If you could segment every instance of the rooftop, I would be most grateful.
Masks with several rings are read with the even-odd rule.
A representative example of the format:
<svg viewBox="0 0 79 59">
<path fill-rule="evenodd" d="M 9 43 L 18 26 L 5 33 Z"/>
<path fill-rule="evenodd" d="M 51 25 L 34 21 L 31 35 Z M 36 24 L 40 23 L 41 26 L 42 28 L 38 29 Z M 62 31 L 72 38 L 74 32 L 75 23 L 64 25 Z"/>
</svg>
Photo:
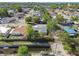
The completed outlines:
<svg viewBox="0 0 79 59">
<path fill-rule="evenodd" d="M 74 30 L 76 29 L 70 28 L 66 28 L 65 26 L 64 30 L 68 33 L 69 33 L 70 36 L 73 36 L 77 34 L 78 33 Z"/>
<path fill-rule="evenodd" d="M 47 33 L 47 29 L 46 25 L 40 24 L 36 25 L 35 26 L 34 24 L 33 29 L 39 31 L 40 32 Z"/>
<path fill-rule="evenodd" d="M 12 28 L 2 27 L 0 27 L 0 33 L 5 33 Z"/>
<path fill-rule="evenodd" d="M 24 26 L 17 26 L 19 27 L 14 28 L 12 32 L 10 33 L 13 34 L 19 33 L 22 34 L 24 37 L 25 35 L 26 27 Z"/>
</svg>

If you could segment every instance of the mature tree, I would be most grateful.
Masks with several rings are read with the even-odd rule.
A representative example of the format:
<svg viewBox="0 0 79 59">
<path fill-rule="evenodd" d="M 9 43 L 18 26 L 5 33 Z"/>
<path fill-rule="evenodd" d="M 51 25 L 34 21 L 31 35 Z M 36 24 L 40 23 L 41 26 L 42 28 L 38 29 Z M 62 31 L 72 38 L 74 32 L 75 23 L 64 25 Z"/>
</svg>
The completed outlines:
<svg viewBox="0 0 79 59">
<path fill-rule="evenodd" d="M 61 4 L 59 5 L 62 9 L 67 7 L 67 5 L 65 4 Z"/>
<path fill-rule="evenodd" d="M 18 12 L 22 12 L 22 9 L 20 5 L 18 4 L 14 4 L 10 5 L 11 10 L 12 9 L 16 9 Z"/>
<path fill-rule="evenodd" d="M 44 14 L 42 18 L 43 22 L 46 23 L 47 21 L 48 20 L 46 15 Z"/>
<path fill-rule="evenodd" d="M 32 21 L 32 17 L 28 16 L 30 17 L 25 17 L 25 22 L 31 22 Z"/>
<path fill-rule="evenodd" d="M 59 14 L 57 14 L 55 19 L 56 19 L 57 24 L 58 23 L 62 23 L 61 22 L 65 21 L 63 17 L 64 16 L 62 16 Z"/>
<path fill-rule="evenodd" d="M 39 38 L 40 37 L 40 33 L 38 31 L 34 31 L 34 34 L 32 36 L 32 40 L 35 40 Z"/>
<path fill-rule="evenodd" d="M 79 18 L 75 16 L 71 16 L 71 19 L 74 21 L 79 21 Z"/>
<path fill-rule="evenodd" d="M 70 41 L 70 37 L 68 33 L 64 32 L 65 31 L 58 30 L 57 33 L 57 35 L 62 42 L 69 42 Z"/>
<path fill-rule="evenodd" d="M 32 25 L 28 24 L 27 27 L 27 35 L 28 39 L 32 39 L 33 34 L 34 36 L 34 31 L 32 27 Z"/>
<path fill-rule="evenodd" d="M 51 18 L 50 14 L 46 11 L 43 15 L 42 20 L 43 18 L 43 22 L 47 23 L 47 21 L 51 19 Z"/>
<path fill-rule="evenodd" d="M 61 40 L 64 45 L 64 49 L 65 49 L 69 52 L 74 52 L 72 53 L 76 52 L 76 48 L 78 45 L 78 41 L 77 43 L 76 39 L 72 38 L 65 32 L 60 30 L 60 31 L 57 32 L 57 35 L 60 40 Z"/>
<path fill-rule="evenodd" d="M 42 16 L 42 20 L 44 23 L 48 23 L 46 22 L 51 19 L 51 17 L 49 13 L 45 8 L 41 7 Z"/>
<path fill-rule="evenodd" d="M 48 20 L 47 23 L 47 29 L 50 34 L 52 32 L 50 31 L 55 31 L 57 27 L 56 23 L 54 21 L 50 20 Z"/>
<path fill-rule="evenodd" d="M 6 8 L 0 8 L 0 17 L 4 17 L 8 16 L 8 13 Z"/>
<path fill-rule="evenodd" d="M 65 44 L 64 45 L 64 49 L 68 51 L 69 53 L 71 50 L 71 48 L 69 44 L 67 43 Z"/>
<path fill-rule="evenodd" d="M 32 27 L 33 26 L 29 24 L 27 28 L 27 38 L 31 40 L 34 40 L 39 38 L 40 37 L 40 33 L 39 32 L 34 30 Z"/>
<path fill-rule="evenodd" d="M 36 10 L 34 11 L 40 10 L 40 6 L 38 5 L 34 5 L 33 9 Z"/>
<path fill-rule="evenodd" d="M 32 16 L 32 20 L 35 24 L 36 23 L 39 21 L 39 18 L 35 16 L 33 18 Z"/>
<path fill-rule="evenodd" d="M 26 46 L 19 46 L 18 51 L 18 53 L 16 53 L 20 56 L 23 56 L 28 54 L 28 47 Z"/>
</svg>

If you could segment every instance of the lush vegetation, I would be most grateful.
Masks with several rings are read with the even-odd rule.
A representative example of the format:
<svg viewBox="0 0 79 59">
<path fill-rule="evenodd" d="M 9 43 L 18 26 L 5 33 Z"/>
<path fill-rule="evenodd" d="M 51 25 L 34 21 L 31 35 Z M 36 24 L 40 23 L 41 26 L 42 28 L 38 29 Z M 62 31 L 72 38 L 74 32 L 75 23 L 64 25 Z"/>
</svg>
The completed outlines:
<svg viewBox="0 0 79 59">
<path fill-rule="evenodd" d="M 63 43 L 64 49 L 68 51 L 68 52 L 72 54 L 79 55 L 79 37 L 78 36 L 76 37 L 71 37 L 65 32 L 60 30 L 58 31 L 57 32 L 57 36 L 58 36 L 60 41 Z"/>
<path fill-rule="evenodd" d="M 5 8 L 0 8 L 0 17 L 7 17 L 8 15 L 7 9 Z"/>
<path fill-rule="evenodd" d="M 50 7 L 54 9 L 56 9 L 58 6 L 58 4 L 51 4 Z"/>
<path fill-rule="evenodd" d="M 38 23 L 39 21 L 39 17 L 33 16 L 34 17 L 28 16 L 30 17 L 25 17 L 25 22 L 28 23 L 32 23 L 30 22 L 34 23 Z"/>
<path fill-rule="evenodd" d="M 48 20 L 47 23 L 47 27 L 48 33 L 52 33 L 51 32 L 56 30 L 57 29 L 57 25 L 54 20 L 52 21 L 53 20 Z"/>
<path fill-rule="evenodd" d="M 22 8 L 21 8 L 20 4 L 13 4 L 9 6 L 9 8 L 14 9 L 15 9 L 19 12 L 22 12 Z"/>
<path fill-rule="evenodd" d="M 20 56 L 24 56 L 28 54 L 28 47 L 26 46 L 19 46 L 17 54 Z"/>
<path fill-rule="evenodd" d="M 44 23 L 47 23 L 47 21 L 52 19 L 49 13 L 46 9 L 43 8 L 42 13 L 43 14 L 42 18 Z"/>
<path fill-rule="evenodd" d="M 29 17 L 25 17 L 25 22 L 27 22 L 27 23 L 32 21 L 32 17 L 30 15 Z"/>
<path fill-rule="evenodd" d="M 58 14 L 57 14 L 55 19 L 57 24 L 64 22 L 65 20 L 62 15 Z"/>
<path fill-rule="evenodd" d="M 43 33 L 41 33 L 37 31 L 33 30 L 32 25 L 28 24 L 27 30 L 27 34 L 26 34 L 28 39 L 32 41 L 40 38 L 43 37 Z M 41 35 L 42 35 L 42 36 L 41 37 Z"/>
<path fill-rule="evenodd" d="M 79 21 L 79 18 L 75 16 L 71 16 L 71 20 L 74 21 Z"/>
<path fill-rule="evenodd" d="M 31 39 L 34 33 L 34 31 L 32 27 L 32 25 L 28 24 L 27 27 L 27 34 L 26 34 L 29 40 L 30 39 Z"/>
</svg>

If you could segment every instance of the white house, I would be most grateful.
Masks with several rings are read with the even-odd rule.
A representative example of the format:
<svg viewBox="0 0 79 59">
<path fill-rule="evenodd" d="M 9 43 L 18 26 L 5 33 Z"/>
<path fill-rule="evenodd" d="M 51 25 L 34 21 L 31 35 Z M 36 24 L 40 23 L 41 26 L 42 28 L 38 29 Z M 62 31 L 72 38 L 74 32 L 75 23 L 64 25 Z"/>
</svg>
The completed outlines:
<svg viewBox="0 0 79 59">
<path fill-rule="evenodd" d="M 47 26 L 43 24 L 37 24 L 39 25 L 34 25 L 33 28 L 34 30 L 39 32 L 46 33 L 47 33 Z"/>
<path fill-rule="evenodd" d="M 8 35 L 11 30 L 11 28 L 4 27 L 0 27 L 0 34 L 2 34 L 4 36 Z"/>
</svg>

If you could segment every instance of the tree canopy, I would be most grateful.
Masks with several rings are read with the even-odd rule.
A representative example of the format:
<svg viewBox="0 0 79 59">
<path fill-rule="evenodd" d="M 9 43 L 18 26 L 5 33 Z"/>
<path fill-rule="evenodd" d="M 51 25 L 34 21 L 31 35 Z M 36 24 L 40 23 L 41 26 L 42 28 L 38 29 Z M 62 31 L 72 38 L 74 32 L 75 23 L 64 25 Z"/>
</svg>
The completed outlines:
<svg viewBox="0 0 79 59">
<path fill-rule="evenodd" d="M 19 46 L 18 51 L 18 53 L 16 53 L 20 56 L 23 56 L 28 54 L 28 47 L 26 46 Z"/>
<path fill-rule="evenodd" d="M 8 16 L 8 13 L 6 8 L 0 8 L 0 17 L 4 17 Z"/>
<path fill-rule="evenodd" d="M 47 28 L 48 32 L 50 32 L 54 30 L 56 30 L 57 26 L 55 22 L 51 20 L 48 20 L 47 23 Z"/>
<path fill-rule="evenodd" d="M 63 17 L 64 16 L 62 16 L 59 14 L 57 14 L 55 19 L 57 23 L 61 23 L 61 22 L 65 21 Z"/>
<path fill-rule="evenodd" d="M 39 21 L 39 18 L 35 16 L 33 18 L 32 16 L 32 20 L 35 24 L 36 23 Z"/>
<path fill-rule="evenodd" d="M 30 17 L 25 17 L 25 22 L 31 22 L 32 21 L 32 17 L 28 16 Z"/>
<path fill-rule="evenodd" d="M 11 9 L 15 9 L 19 12 L 23 11 L 22 10 L 21 5 L 19 4 L 13 4 L 9 6 Z"/>
<path fill-rule="evenodd" d="M 33 31 L 32 25 L 28 24 L 27 27 L 27 35 L 28 39 L 31 39 L 34 34 L 34 29 Z"/>
<path fill-rule="evenodd" d="M 71 20 L 75 21 L 79 21 L 79 18 L 75 16 L 71 16 Z"/>
<path fill-rule="evenodd" d="M 54 9 L 55 9 L 59 6 L 56 4 L 51 4 L 50 7 Z"/>
</svg>

